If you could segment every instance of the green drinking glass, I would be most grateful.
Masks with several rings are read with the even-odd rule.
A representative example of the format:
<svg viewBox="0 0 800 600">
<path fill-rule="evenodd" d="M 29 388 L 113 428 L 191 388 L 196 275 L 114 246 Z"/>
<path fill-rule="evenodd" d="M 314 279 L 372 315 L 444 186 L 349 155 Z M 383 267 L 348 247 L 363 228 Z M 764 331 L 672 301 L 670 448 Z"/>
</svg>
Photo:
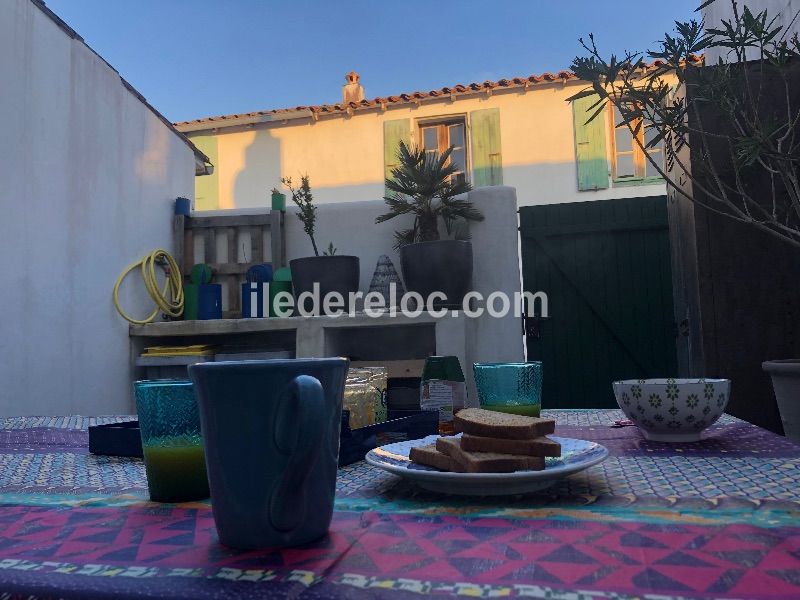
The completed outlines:
<svg viewBox="0 0 800 600">
<path fill-rule="evenodd" d="M 177 380 L 135 381 L 134 387 L 150 500 L 157 502 L 182 502 L 209 498 L 209 492 L 198 407 L 191 381 Z"/>
<path fill-rule="evenodd" d="M 480 405 L 484 409 L 507 413 L 539 417 L 541 408 L 542 374 L 542 362 L 527 362 L 525 363 L 473 363 L 473 369 L 474 377 Z"/>
</svg>

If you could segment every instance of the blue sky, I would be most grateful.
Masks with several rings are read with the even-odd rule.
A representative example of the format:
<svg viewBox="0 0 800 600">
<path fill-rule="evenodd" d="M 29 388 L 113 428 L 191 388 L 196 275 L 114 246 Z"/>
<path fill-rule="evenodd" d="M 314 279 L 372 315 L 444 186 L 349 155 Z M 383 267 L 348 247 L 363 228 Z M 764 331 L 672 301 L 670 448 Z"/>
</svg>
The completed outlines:
<svg viewBox="0 0 800 600">
<path fill-rule="evenodd" d="M 339 101 L 346 71 L 359 71 L 368 99 L 376 96 L 565 69 L 580 50 L 577 39 L 593 31 L 604 53 L 647 49 L 679 20 L 690 19 L 698 0 L 656 2 L 645 0 L 403 0 L 293 1 L 222 0 L 47 0 L 47 5 L 59 15 L 169 119 L 176 121 L 205 116 Z"/>
</svg>

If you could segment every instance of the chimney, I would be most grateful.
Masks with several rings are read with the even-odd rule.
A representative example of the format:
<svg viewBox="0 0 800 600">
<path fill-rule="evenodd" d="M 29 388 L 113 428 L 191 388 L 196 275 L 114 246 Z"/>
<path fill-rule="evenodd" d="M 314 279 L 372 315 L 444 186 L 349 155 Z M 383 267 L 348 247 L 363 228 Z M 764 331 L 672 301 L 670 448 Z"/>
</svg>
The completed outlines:
<svg viewBox="0 0 800 600">
<path fill-rule="evenodd" d="M 354 102 L 358 103 L 364 99 L 364 88 L 359 82 L 360 78 L 359 74 L 354 71 L 345 74 L 346 84 L 342 86 L 343 103 L 348 104 L 346 103 Z"/>
</svg>

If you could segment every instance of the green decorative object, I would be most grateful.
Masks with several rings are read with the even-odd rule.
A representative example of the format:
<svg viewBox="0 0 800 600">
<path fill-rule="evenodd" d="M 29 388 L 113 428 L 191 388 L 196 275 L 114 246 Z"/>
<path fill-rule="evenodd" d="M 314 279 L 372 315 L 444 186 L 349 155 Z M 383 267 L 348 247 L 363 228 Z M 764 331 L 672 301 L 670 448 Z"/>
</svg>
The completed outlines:
<svg viewBox="0 0 800 600">
<path fill-rule="evenodd" d="M 191 268 L 190 277 L 191 283 L 200 285 L 210 283 L 213 275 L 213 271 L 209 265 L 205 264 L 196 264 Z"/>
<path fill-rule="evenodd" d="M 279 316 L 276 307 L 276 296 L 281 292 L 285 292 L 292 293 L 292 286 L 291 281 L 280 281 L 274 280 L 268 284 L 269 290 L 269 311 L 268 316 L 271 317 Z"/>
<path fill-rule="evenodd" d="M 283 267 L 278 269 L 273 272 L 273 282 L 292 282 L 291 269 L 287 267 Z"/>
<path fill-rule="evenodd" d="M 284 212 L 286 211 L 286 198 L 285 194 L 281 193 L 277 190 L 273 188 L 271 196 L 271 206 L 272 210 L 278 210 Z"/>
<path fill-rule="evenodd" d="M 184 284 L 184 312 L 183 314 L 184 320 L 198 320 L 199 284 L 193 283 Z"/>
</svg>

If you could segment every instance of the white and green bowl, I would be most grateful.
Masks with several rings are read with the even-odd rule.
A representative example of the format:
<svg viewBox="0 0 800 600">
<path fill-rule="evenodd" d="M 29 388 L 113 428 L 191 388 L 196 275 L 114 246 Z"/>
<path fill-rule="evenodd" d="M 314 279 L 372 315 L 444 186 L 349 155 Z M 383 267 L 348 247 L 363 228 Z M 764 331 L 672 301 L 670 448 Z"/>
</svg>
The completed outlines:
<svg viewBox="0 0 800 600">
<path fill-rule="evenodd" d="M 652 379 L 617 381 L 612 384 L 618 405 L 629 419 L 638 426 L 647 440 L 667 442 L 691 442 L 700 440 L 702 431 L 717 421 L 724 411 L 728 403 L 730 388 L 730 379 L 701 379 Z"/>
</svg>

